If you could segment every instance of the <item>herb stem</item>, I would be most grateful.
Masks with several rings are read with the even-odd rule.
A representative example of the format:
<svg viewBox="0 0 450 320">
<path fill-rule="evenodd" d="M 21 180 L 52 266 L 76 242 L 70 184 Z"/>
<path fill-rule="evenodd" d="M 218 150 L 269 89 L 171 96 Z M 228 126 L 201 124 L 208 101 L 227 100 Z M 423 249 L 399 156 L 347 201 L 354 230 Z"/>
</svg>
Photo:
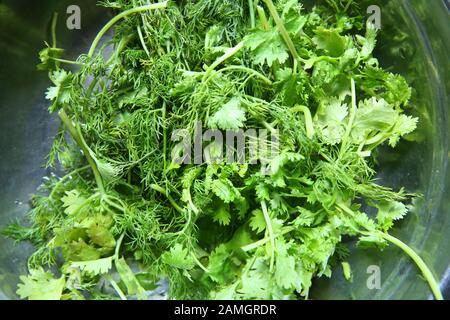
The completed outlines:
<svg viewBox="0 0 450 320">
<path fill-rule="evenodd" d="M 416 265 L 422 273 L 430 288 L 434 295 L 437 300 L 444 300 L 438 284 L 432 273 L 421 257 L 410 247 L 399 239 L 392 236 L 387 233 L 378 231 L 367 231 L 355 230 L 364 235 L 371 235 L 375 234 L 390 242 L 395 245 L 401 249 L 414 261 Z M 338 204 L 338 207 L 342 209 L 345 212 L 353 216 L 354 212 L 344 204 Z"/>
<path fill-rule="evenodd" d="M 124 208 L 120 205 L 117 204 L 110 200 L 108 196 L 106 196 L 101 199 L 103 200 L 110 206 L 122 212 L 125 212 L 125 208 Z"/>
<path fill-rule="evenodd" d="M 237 53 L 244 47 L 244 43 L 240 41 L 240 43 L 235 46 L 235 47 L 228 49 L 226 53 L 222 56 L 217 59 L 206 71 L 203 78 L 203 82 L 205 82 L 213 71 L 218 66 L 233 56 Z"/>
<path fill-rule="evenodd" d="M 386 233 L 380 232 L 380 236 L 386 240 L 392 243 L 404 251 L 415 263 L 422 273 L 430 288 L 435 296 L 436 300 L 444 300 L 438 284 L 432 273 L 421 257 L 410 247 L 400 240 Z"/>
<path fill-rule="evenodd" d="M 110 282 L 110 283 L 117 293 L 121 299 L 122 300 L 128 300 L 126 296 L 120 288 L 116 282 L 109 274 L 105 274 L 104 276 L 106 280 Z"/>
<path fill-rule="evenodd" d="M 242 247 L 241 248 L 242 251 L 247 252 L 251 251 L 260 247 L 264 245 L 271 240 L 267 238 L 263 238 L 263 239 L 257 241 L 253 243 L 246 245 Z M 275 234 L 275 239 L 280 236 L 282 236 L 291 232 L 295 229 L 291 228 L 286 228 L 286 229 L 282 231 L 282 232 L 276 235 Z"/>
<path fill-rule="evenodd" d="M 266 4 L 270 12 L 270 13 L 279 29 L 282 36 L 288 46 L 294 61 L 297 61 L 299 57 L 298 53 L 292 40 L 289 34 L 274 5 L 272 0 L 263 0 Z M 294 70 L 294 73 L 296 73 L 296 70 Z"/>
<path fill-rule="evenodd" d="M 267 226 L 267 230 L 269 235 L 271 247 L 270 267 L 270 271 L 272 271 L 274 266 L 275 250 L 275 239 L 272 226 L 271 219 L 268 212 L 266 202 L 262 200 L 261 205 L 261 206 L 266 224 Z"/>
<path fill-rule="evenodd" d="M 353 0 L 348 0 L 346 5 L 344 9 L 344 13 L 347 12 L 353 2 Z"/>
<path fill-rule="evenodd" d="M 59 188 L 66 180 L 70 178 L 74 175 L 87 169 L 91 167 L 89 165 L 77 169 L 67 174 L 63 177 L 57 182 L 49 195 L 49 198 L 52 200 Z"/>
<path fill-rule="evenodd" d="M 257 12 L 259 17 L 261 21 L 261 23 L 263 30 L 268 31 L 270 26 L 269 25 L 268 20 L 265 13 L 264 9 L 260 6 L 256 6 Z"/>
<path fill-rule="evenodd" d="M 248 0 L 249 9 L 250 19 L 250 24 L 252 29 L 256 27 L 255 16 L 255 5 L 253 0 Z"/>
<path fill-rule="evenodd" d="M 162 113 L 163 129 L 163 158 L 164 172 L 166 172 L 167 166 L 167 135 L 166 118 L 167 108 L 165 100 L 163 103 Z"/>
<path fill-rule="evenodd" d="M 340 151 L 340 155 L 342 155 L 345 150 L 349 138 L 352 130 L 356 115 L 357 109 L 356 87 L 356 85 L 354 79 L 352 78 L 351 80 L 351 84 L 352 100 L 349 119 L 344 137 L 343 137 L 341 146 Z"/>
<path fill-rule="evenodd" d="M 90 58 L 94 55 L 96 47 L 97 47 L 101 39 L 112 26 L 120 20 L 130 15 L 141 12 L 160 9 L 163 9 L 167 7 L 167 2 L 160 2 L 162 3 L 157 3 L 138 7 L 127 10 L 119 14 L 110 20 L 100 31 L 97 35 L 92 44 L 88 54 Z"/>
<path fill-rule="evenodd" d="M 52 60 L 63 63 L 68 64 L 82 66 L 85 64 L 78 62 L 75 61 L 62 59 L 58 58 L 50 57 Z"/>
<path fill-rule="evenodd" d="M 210 272 L 198 259 L 195 254 L 191 252 L 191 255 L 194 261 L 205 273 L 209 273 Z"/>
<path fill-rule="evenodd" d="M 145 40 L 142 33 L 140 25 L 139 27 L 138 25 L 137 30 L 139 37 L 141 43 L 143 48 L 146 53 L 148 57 L 150 57 L 150 53 L 148 48 L 147 47 L 146 43 L 145 45 Z"/>
<path fill-rule="evenodd" d="M 120 248 L 122 244 L 123 240 L 125 236 L 125 233 L 122 233 L 118 240 L 117 239 L 115 251 L 113 258 L 115 259 L 119 259 L 119 256 Z"/>
<path fill-rule="evenodd" d="M 155 184 L 153 184 L 149 187 L 152 189 L 162 194 L 167 197 L 167 198 L 172 205 L 179 213 L 184 214 L 184 212 L 183 210 L 170 195 L 166 190 L 159 186 Z"/>
<path fill-rule="evenodd" d="M 56 30 L 58 18 L 58 14 L 56 11 L 53 15 L 52 20 L 51 30 L 52 36 L 52 44 L 53 48 L 55 48 L 57 47 L 57 43 Z"/>
<path fill-rule="evenodd" d="M 78 145 L 83 152 L 92 170 L 98 187 L 101 193 L 105 195 L 105 190 L 102 178 L 95 161 L 92 157 L 91 153 L 92 151 L 87 146 L 82 137 L 77 130 L 73 124 L 71 120 L 63 108 L 59 113 L 60 118 L 68 130 L 74 140 Z"/>
<path fill-rule="evenodd" d="M 304 115 L 305 119 L 306 133 L 308 138 L 311 139 L 314 137 L 315 131 L 311 113 L 309 109 L 305 106 L 301 105 L 296 105 L 295 107 L 291 109 L 291 112 L 302 112 Z"/>
<path fill-rule="evenodd" d="M 222 73 L 226 71 L 241 71 L 246 72 L 259 78 L 269 85 L 272 85 L 273 83 L 271 80 L 259 72 L 253 69 L 243 66 L 230 66 L 219 70 L 215 72 L 215 74 Z M 211 75 L 205 82 L 209 82 L 212 77 Z"/>
</svg>

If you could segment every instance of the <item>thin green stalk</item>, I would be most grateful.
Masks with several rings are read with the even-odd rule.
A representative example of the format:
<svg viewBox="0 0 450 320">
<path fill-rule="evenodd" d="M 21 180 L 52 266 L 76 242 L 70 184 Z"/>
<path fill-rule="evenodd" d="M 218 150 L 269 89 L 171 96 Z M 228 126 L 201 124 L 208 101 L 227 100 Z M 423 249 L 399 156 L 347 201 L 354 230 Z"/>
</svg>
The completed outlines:
<svg viewBox="0 0 450 320">
<path fill-rule="evenodd" d="M 273 231 L 271 220 L 271 219 L 269 215 L 265 201 L 261 201 L 261 205 L 264 217 L 266 223 L 271 245 L 271 252 L 270 267 L 270 271 L 272 271 L 274 266 L 275 252 L 275 237 Z"/>
<path fill-rule="evenodd" d="M 117 204 L 110 200 L 108 196 L 106 196 L 101 199 L 104 201 L 110 206 L 120 211 L 121 212 L 125 212 L 125 208 L 124 208 L 120 205 Z"/>
<path fill-rule="evenodd" d="M 167 198 L 174 208 L 180 213 L 184 214 L 184 211 L 176 202 L 167 192 L 166 190 L 159 186 L 155 184 L 153 184 L 149 187 L 152 189 L 162 194 L 167 197 Z"/>
<path fill-rule="evenodd" d="M 222 72 L 229 71 L 243 71 L 255 76 L 259 78 L 263 81 L 269 85 L 273 85 L 273 82 L 265 76 L 259 72 L 253 69 L 243 66 L 236 66 L 232 65 L 234 66 L 229 66 L 222 69 L 216 71 L 215 74 L 224 73 Z M 210 76 L 206 81 L 206 83 L 210 81 L 211 78 L 212 80 L 212 76 Z"/>
<path fill-rule="evenodd" d="M 88 57 L 93 57 L 95 50 L 101 39 L 112 26 L 120 20 L 130 15 L 141 12 L 155 10 L 159 9 L 163 9 L 167 7 L 167 2 L 161 2 L 163 3 L 158 3 L 137 7 L 123 12 L 119 14 L 110 20 L 100 31 L 94 40 L 88 53 Z"/>
<path fill-rule="evenodd" d="M 120 288 L 116 282 L 109 274 L 105 274 L 104 276 L 106 280 L 110 282 L 110 283 L 117 293 L 121 299 L 122 300 L 128 300 L 126 296 Z"/>
<path fill-rule="evenodd" d="M 123 240 L 125 236 L 125 233 L 122 233 L 122 234 L 118 240 L 117 239 L 115 251 L 113 258 L 115 259 L 118 259 L 119 257 L 120 248 L 122 244 Z"/>
<path fill-rule="evenodd" d="M 94 194 L 84 201 L 74 209 L 71 213 L 71 215 L 76 216 L 79 212 L 82 209 L 90 203 L 100 197 L 101 195 L 100 193 L 96 193 Z"/>
<path fill-rule="evenodd" d="M 68 64 L 82 66 L 85 64 L 78 62 L 75 61 L 62 59 L 58 58 L 50 57 L 52 60 L 63 63 Z"/>
<path fill-rule="evenodd" d="M 369 231 L 354 230 L 364 235 L 371 235 L 375 234 L 390 242 L 398 247 L 404 251 L 415 263 L 421 272 L 428 284 L 436 299 L 437 300 L 444 300 L 438 284 L 432 273 L 421 257 L 410 247 L 406 244 L 400 240 L 386 233 L 379 231 Z M 354 212 L 346 205 L 341 203 L 337 205 L 340 209 L 348 214 L 353 216 Z"/>
<path fill-rule="evenodd" d="M 139 37 L 140 40 L 143 48 L 149 58 L 151 56 L 150 53 L 149 49 L 148 49 L 146 44 L 145 41 L 145 40 L 142 33 L 140 25 L 139 27 L 138 25 L 137 30 Z"/>
<path fill-rule="evenodd" d="M 63 177 L 56 183 L 49 196 L 49 199 L 53 199 L 60 186 L 68 179 L 74 175 L 90 168 L 90 166 L 85 166 L 80 168 L 79 168 L 67 174 Z"/>
<path fill-rule="evenodd" d="M 166 118 L 167 108 L 165 100 L 163 103 L 162 117 L 163 119 L 163 154 L 164 168 L 164 172 L 166 172 L 167 166 L 167 133 L 166 122 Z"/>
<path fill-rule="evenodd" d="M 344 9 L 344 13 L 347 12 L 353 2 L 353 0 L 348 0 L 348 1 Z"/>
<path fill-rule="evenodd" d="M 263 246 L 264 245 L 270 241 L 270 239 L 266 238 L 264 238 L 255 242 L 241 247 L 241 250 L 245 252 L 248 252 L 256 249 Z M 289 233 L 293 231 L 295 229 L 293 228 L 287 228 L 280 233 L 275 235 L 274 237 L 275 239 L 279 237 Z"/>
<path fill-rule="evenodd" d="M 357 109 L 356 87 L 353 77 L 351 81 L 352 103 L 351 106 L 349 119 L 344 137 L 343 137 L 341 146 L 340 151 L 340 155 L 342 155 L 345 150 L 349 138 L 352 130 L 356 115 Z"/>
<path fill-rule="evenodd" d="M 82 151 L 88 162 L 92 170 L 98 187 L 101 193 L 105 195 L 105 190 L 102 178 L 95 161 L 92 157 L 91 152 L 92 152 L 87 146 L 84 141 L 84 140 L 77 130 L 73 124 L 71 120 L 63 109 L 59 113 L 60 118 L 68 130 L 74 140 L 78 145 Z"/>
<path fill-rule="evenodd" d="M 207 78 L 208 79 L 210 75 L 214 70 L 214 69 L 227 60 L 236 54 L 244 47 L 244 43 L 240 42 L 239 44 L 234 47 L 229 49 L 225 54 L 217 59 L 206 71 L 203 78 L 203 82 L 205 82 Z"/>
<path fill-rule="evenodd" d="M 260 19 L 263 30 L 268 31 L 270 26 L 269 25 L 268 20 L 265 13 L 264 9 L 260 6 L 256 6 L 257 11 L 259 18 Z"/>
<path fill-rule="evenodd" d="M 438 284 L 432 273 L 421 257 L 410 247 L 400 240 L 386 233 L 381 233 L 380 231 L 380 235 L 386 240 L 392 243 L 404 251 L 415 263 L 422 273 L 424 277 L 432 291 L 437 301 L 438 300 L 444 300 Z"/>
<path fill-rule="evenodd" d="M 338 8 L 334 1 L 326 0 L 326 1 L 338 14 L 340 11 L 339 6 Z"/>
<path fill-rule="evenodd" d="M 277 11 L 275 6 L 274 5 L 272 0 L 263 0 L 266 4 L 270 12 L 270 13 L 279 29 L 282 36 L 288 46 L 294 61 L 298 61 L 299 56 L 292 40 Z"/>
<path fill-rule="evenodd" d="M 194 261 L 205 273 L 209 273 L 210 272 L 198 259 L 194 253 L 191 253 L 191 255 Z"/>
<path fill-rule="evenodd" d="M 250 19 L 250 24 L 252 29 L 256 27 L 255 16 L 255 5 L 253 0 L 248 0 L 249 9 Z"/>
<path fill-rule="evenodd" d="M 56 11 L 53 15 L 52 20 L 51 30 L 52 34 L 52 47 L 55 48 L 57 47 L 57 43 L 56 30 L 58 18 L 58 14 Z"/>
<path fill-rule="evenodd" d="M 304 114 L 307 137 L 310 139 L 314 138 L 315 131 L 310 110 L 305 106 L 300 105 L 296 105 L 295 107 L 291 109 L 291 112 L 301 112 Z"/>
</svg>

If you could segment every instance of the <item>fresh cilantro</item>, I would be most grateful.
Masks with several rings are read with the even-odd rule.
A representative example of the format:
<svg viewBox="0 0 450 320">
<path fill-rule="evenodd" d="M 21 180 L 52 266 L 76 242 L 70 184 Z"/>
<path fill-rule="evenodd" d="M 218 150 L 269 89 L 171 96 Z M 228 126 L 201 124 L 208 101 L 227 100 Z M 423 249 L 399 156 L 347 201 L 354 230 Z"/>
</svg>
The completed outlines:
<svg viewBox="0 0 450 320">
<path fill-rule="evenodd" d="M 118 13 L 95 39 L 88 53 L 73 61 L 63 59 L 64 51 L 54 45 L 41 51 L 38 69 L 48 71 L 52 86 L 45 92 L 52 112 L 58 111 L 62 124 L 49 157 L 49 163 L 60 162 L 66 175 L 47 179 L 38 194 L 33 197 L 28 227 L 13 223 L 3 233 L 17 240 L 31 240 L 36 249 L 29 259 L 30 275 L 22 276 L 17 292 L 22 299 L 102 299 L 110 297 L 148 299 L 147 290 L 166 278 L 170 283 L 167 295 L 169 299 L 308 299 L 315 277 L 330 277 L 337 263 L 342 263 L 345 279 L 352 280 L 345 238 L 356 238 L 360 247 L 384 247 L 393 243 L 415 260 L 437 298 L 441 297 L 436 281 L 418 255 L 409 246 L 388 234 L 395 223 L 406 215 L 414 196 L 400 188 L 399 192 L 381 184 L 377 177 L 378 147 L 385 144 L 395 148 L 414 133 L 419 120 L 407 111 L 413 92 L 405 78 L 381 68 L 376 58 L 377 32 L 372 25 L 366 25 L 365 13 L 354 1 L 338 0 L 317 1 L 310 7 L 297 0 L 236 1 L 232 0 L 191 0 L 154 3 L 138 6 L 136 1 L 115 0 L 101 2 Z M 197 132 L 198 122 L 222 132 L 256 129 L 279 133 L 279 143 L 275 144 L 269 137 L 253 138 L 246 144 L 259 144 L 257 155 L 246 152 L 252 163 L 204 162 L 223 153 L 218 143 L 212 141 L 204 157 L 192 157 L 190 164 L 178 163 L 169 157 L 191 147 L 204 147 L 201 141 L 175 143 L 170 135 L 179 129 L 187 135 Z M 113 52 L 109 55 L 97 44 L 113 24 L 116 28 L 110 41 Z M 62 275 L 58 279 L 42 268 L 52 267 Z M 63 68 L 65 64 L 78 65 L 73 73 Z"/>
</svg>

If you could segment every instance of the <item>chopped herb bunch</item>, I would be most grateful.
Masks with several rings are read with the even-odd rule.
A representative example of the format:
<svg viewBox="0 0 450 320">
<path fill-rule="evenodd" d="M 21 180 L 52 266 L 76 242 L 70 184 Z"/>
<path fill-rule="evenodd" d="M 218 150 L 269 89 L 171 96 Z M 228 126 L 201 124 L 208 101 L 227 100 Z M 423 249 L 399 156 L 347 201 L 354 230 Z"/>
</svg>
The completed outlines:
<svg viewBox="0 0 450 320">
<path fill-rule="evenodd" d="M 412 91 L 403 77 L 384 70 L 373 55 L 378 31 L 364 16 L 356 2 L 340 0 L 316 1 L 312 8 L 297 0 L 189 0 L 152 3 L 142 0 L 104 0 L 101 4 L 117 14 L 98 34 L 88 52 L 74 61 L 64 60 L 64 51 L 53 44 L 41 51 L 39 69 L 48 71 L 52 85 L 45 94 L 50 103 L 49 111 L 60 116 L 62 124 L 48 158 L 48 166 L 62 167 L 66 176 L 49 178 L 33 198 L 27 226 L 12 224 L 3 232 L 14 239 L 31 241 L 36 248 L 28 263 L 30 275 L 22 277 L 16 294 L 25 299 L 144 299 L 165 280 L 169 283 L 167 295 L 172 299 L 307 299 L 315 278 L 330 276 L 335 265 L 343 264 L 346 279 L 353 277 L 342 237 L 355 237 L 361 247 L 374 246 L 382 249 L 390 243 L 399 247 L 415 261 L 437 298 L 442 297 L 432 275 L 420 257 L 405 244 L 388 233 L 396 221 L 406 216 L 414 195 L 379 184 L 375 178 L 378 146 L 394 147 L 416 129 L 418 119 L 404 113 Z M 259 155 L 264 161 L 243 163 L 224 161 L 183 164 L 172 160 L 178 144 L 172 138 L 172 133 L 181 129 L 193 135 L 199 122 L 211 129 L 223 132 L 256 129 L 279 132 L 277 156 Z M 202 141 L 203 147 L 214 153 L 213 142 Z M 369 208 L 375 217 L 365 214 Z M 271 146 L 268 138 L 261 143 Z M 112 29 L 111 38 L 104 36 Z"/>
</svg>

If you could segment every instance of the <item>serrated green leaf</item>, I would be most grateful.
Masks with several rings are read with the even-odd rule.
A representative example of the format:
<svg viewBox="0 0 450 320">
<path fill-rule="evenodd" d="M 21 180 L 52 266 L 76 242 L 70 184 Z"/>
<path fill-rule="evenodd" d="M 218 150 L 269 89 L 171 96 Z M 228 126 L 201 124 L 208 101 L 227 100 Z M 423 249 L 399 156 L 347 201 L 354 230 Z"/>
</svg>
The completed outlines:
<svg viewBox="0 0 450 320">
<path fill-rule="evenodd" d="M 218 128 L 224 130 L 237 130 L 243 127 L 246 121 L 245 109 L 241 108 L 241 103 L 239 98 L 235 97 L 228 102 L 218 111 L 209 119 L 209 128 Z"/>
<path fill-rule="evenodd" d="M 64 212 L 68 215 L 72 215 L 77 213 L 86 204 L 86 200 L 88 200 L 83 196 L 82 196 L 78 190 L 72 190 L 66 192 L 64 197 L 60 198 L 63 203 L 63 207 L 65 208 Z"/>
<path fill-rule="evenodd" d="M 257 233 L 259 233 L 263 232 L 266 228 L 267 225 L 262 211 L 263 210 L 257 209 L 252 212 L 252 216 L 250 219 L 250 224 L 251 229 Z"/>
<path fill-rule="evenodd" d="M 20 276 L 20 280 L 23 282 L 18 285 L 17 293 L 22 299 L 37 300 L 60 300 L 62 295 L 63 290 L 65 286 L 65 280 L 64 276 L 56 280 L 51 272 L 45 272 L 42 268 L 34 270 L 30 270 L 30 276 Z"/>
<path fill-rule="evenodd" d="M 98 275 L 108 273 L 109 271 L 112 267 L 112 257 L 107 257 L 109 258 L 104 258 L 96 260 L 86 261 L 72 262 L 71 267 L 75 268 L 79 268 L 80 270 L 93 275 Z"/>
<path fill-rule="evenodd" d="M 193 258 L 189 254 L 188 250 L 184 248 L 181 244 L 178 243 L 171 248 L 170 251 L 163 253 L 162 257 L 162 261 L 167 264 L 178 269 L 189 270 L 193 268 L 195 264 Z"/>
</svg>

